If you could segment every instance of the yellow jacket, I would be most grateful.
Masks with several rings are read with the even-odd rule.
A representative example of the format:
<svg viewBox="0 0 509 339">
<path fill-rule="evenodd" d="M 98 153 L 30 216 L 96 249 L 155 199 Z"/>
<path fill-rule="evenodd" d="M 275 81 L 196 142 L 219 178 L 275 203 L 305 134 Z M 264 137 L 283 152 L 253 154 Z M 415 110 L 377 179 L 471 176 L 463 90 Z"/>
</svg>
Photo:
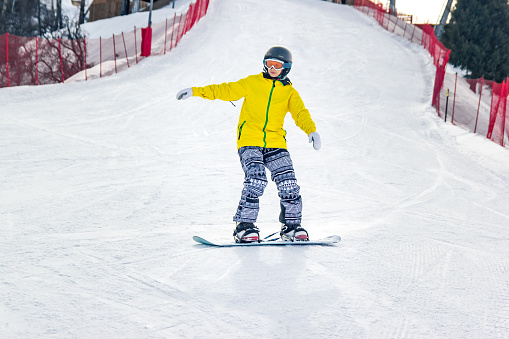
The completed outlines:
<svg viewBox="0 0 509 339">
<path fill-rule="evenodd" d="M 286 148 L 286 131 L 282 128 L 286 114 L 290 112 L 297 126 L 301 128 L 305 133 L 309 134 L 316 131 L 315 125 L 299 94 L 288 80 L 282 82 L 278 80 L 266 79 L 261 72 L 260 74 L 249 76 L 236 82 L 224 83 L 217 85 L 211 85 L 203 87 L 192 87 L 193 95 L 212 100 L 218 99 L 226 101 L 234 101 L 245 98 L 241 109 L 237 131 L 237 148 L 248 146 L 257 146 L 267 148 Z"/>
</svg>

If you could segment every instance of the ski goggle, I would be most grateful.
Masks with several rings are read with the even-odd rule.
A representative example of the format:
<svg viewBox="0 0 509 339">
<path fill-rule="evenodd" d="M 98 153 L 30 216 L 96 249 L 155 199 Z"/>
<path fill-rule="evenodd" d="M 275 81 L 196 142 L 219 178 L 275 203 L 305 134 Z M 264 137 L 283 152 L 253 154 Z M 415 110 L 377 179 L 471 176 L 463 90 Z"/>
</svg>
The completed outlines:
<svg viewBox="0 0 509 339">
<path fill-rule="evenodd" d="M 279 60 L 275 59 L 267 59 L 263 61 L 265 65 L 268 69 L 272 68 L 276 70 L 282 70 L 285 68 L 289 68 L 291 67 L 291 63 L 284 63 Z"/>
</svg>

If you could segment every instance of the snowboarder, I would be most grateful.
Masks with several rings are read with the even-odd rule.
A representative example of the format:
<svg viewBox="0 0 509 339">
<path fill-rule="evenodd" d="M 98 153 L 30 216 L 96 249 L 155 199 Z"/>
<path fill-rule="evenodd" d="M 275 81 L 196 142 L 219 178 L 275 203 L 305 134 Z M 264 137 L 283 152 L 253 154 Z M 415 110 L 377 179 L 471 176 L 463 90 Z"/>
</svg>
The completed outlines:
<svg viewBox="0 0 509 339">
<path fill-rule="evenodd" d="M 281 211 L 279 219 L 282 224 L 280 235 L 284 241 L 309 241 L 308 232 L 301 226 L 302 212 L 302 201 L 293 166 L 286 144 L 286 132 L 283 128 L 284 118 L 289 111 L 295 122 L 309 137 L 309 141 L 316 150 L 320 149 L 321 142 L 314 123 L 299 94 L 293 87 L 288 77 L 292 64 L 292 53 L 282 46 L 274 46 L 268 50 L 263 59 L 263 73 L 249 76 L 234 82 L 183 89 L 177 93 L 177 100 L 183 100 L 195 95 L 210 100 L 234 101 L 244 98 L 237 129 L 237 146 L 241 164 L 245 174 L 245 181 L 237 211 L 233 219 L 237 223 L 233 235 L 236 242 L 252 242 L 259 241 L 259 229 L 255 224 L 259 209 L 259 198 L 263 193 L 267 183 L 265 166 L 271 171 L 271 178 L 277 185 Z"/>
</svg>

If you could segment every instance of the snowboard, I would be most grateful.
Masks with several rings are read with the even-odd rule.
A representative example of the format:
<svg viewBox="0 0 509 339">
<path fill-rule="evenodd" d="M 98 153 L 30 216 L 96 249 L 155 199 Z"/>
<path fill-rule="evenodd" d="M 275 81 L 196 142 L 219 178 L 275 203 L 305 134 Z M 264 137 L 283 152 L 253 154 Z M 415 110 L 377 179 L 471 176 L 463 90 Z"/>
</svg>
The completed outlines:
<svg viewBox="0 0 509 339">
<path fill-rule="evenodd" d="M 278 240 L 267 240 L 259 242 L 246 243 L 224 242 L 212 242 L 198 236 L 193 236 L 193 240 L 201 244 L 206 245 L 218 247 L 225 247 L 248 246 L 303 246 L 316 245 L 329 246 L 333 245 L 337 243 L 341 240 L 341 237 L 337 235 L 333 235 L 322 239 L 307 241 L 298 241 L 294 242 Z"/>
</svg>

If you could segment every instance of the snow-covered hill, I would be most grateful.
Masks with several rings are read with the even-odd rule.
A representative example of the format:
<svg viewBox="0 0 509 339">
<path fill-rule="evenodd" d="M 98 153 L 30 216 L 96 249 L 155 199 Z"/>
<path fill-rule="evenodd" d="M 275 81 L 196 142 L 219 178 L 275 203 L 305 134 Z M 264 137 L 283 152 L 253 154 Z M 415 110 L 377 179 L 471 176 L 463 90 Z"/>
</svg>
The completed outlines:
<svg viewBox="0 0 509 339">
<path fill-rule="evenodd" d="M 316 0 L 274 0 L 269 3 L 252 0 L 211 0 L 208 13 L 167 56 L 149 58 L 125 72 L 93 81 L 34 87 L 1 88 L 0 94 L 0 338 L 241 338 L 252 337 L 283 338 L 504 338 L 509 332 L 509 212 L 508 208 L 509 156 L 507 150 L 485 139 L 440 121 L 429 104 L 435 70 L 426 51 L 381 29 L 377 23 L 350 7 Z M 315 151 L 290 117 L 286 121 L 287 138 L 304 200 L 304 224 L 313 239 L 336 233 L 344 238 L 336 247 L 235 248 L 217 249 L 195 244 L 190 237 L 197 234 L 216 240 L 232 238 L 233 218 L 244 178 L 236 152 L 236 127 L 241 104 L 192 98 L 183 102 L 175 100 L 176 91 L 186 87 L 233 81 L 261 71 L 263 53 L 274 44 L 286 45 L 294 54 L 294 66 L 289 76 L 311 113 L 322 139 L 322 150 Z M 262 199 L 258 225 L 264 234 L 278 230 L 279 204 L 275 184 L 270 182 Z"/>
</svg>

